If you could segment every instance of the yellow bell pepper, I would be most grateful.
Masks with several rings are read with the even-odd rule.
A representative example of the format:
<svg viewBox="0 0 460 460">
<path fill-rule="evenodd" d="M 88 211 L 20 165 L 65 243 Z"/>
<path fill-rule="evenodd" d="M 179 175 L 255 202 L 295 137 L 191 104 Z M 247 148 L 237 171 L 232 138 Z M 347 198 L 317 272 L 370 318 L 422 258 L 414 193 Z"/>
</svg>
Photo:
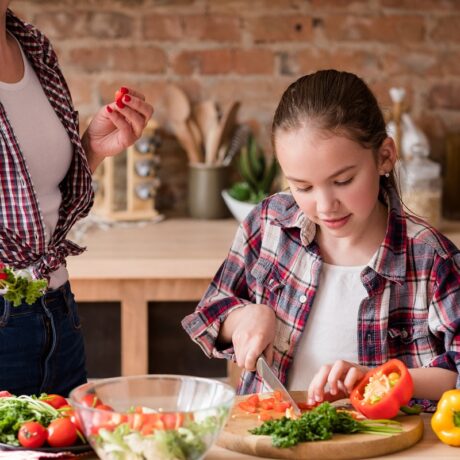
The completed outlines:
<svg viewBox="0 0 460 460">
<path fill-rule="evenodd" d="M 441 441 L 446 444 L 459 447 L 460 445 L 460 389 L 445 391 L 438 403 L 436 411 L 432 417 L 431 422 L 431 426 L 434 432 Z"/>
</svg>

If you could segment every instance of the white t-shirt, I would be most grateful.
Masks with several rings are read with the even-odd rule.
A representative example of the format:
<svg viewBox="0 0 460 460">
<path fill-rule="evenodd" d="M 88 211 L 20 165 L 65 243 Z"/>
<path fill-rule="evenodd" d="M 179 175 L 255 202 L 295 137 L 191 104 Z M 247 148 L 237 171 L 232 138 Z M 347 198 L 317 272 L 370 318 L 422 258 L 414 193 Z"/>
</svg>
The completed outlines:
<svg viewBox="0 0 460 460">
<path fill-rule="evenodd" d="M 363 299 L 367 296 L 367 292 L 360 279 L 360 275 L 365 266 L 337 266 L 323 263 L 320 275 L 319 286 L 305 328 L 300 339 L 293 363 L 288 376 L 288 389 L 293 390 L 306 390 L 311 380 L 323 364 L 331 364 L 340 359 L 354 362 L 358 362 L 357 321 L 359 307 Z"/>
<path fill-rule="evenodd" d="M 63 180 L 69 169 L 72 158 L 72 145 L 65 129 L 48 100 L 31 65 L 20 47 L 24 65 L 24 77 L 18 82 L 13 84 L 0 82 L 0 100 L 4 108 L 24 157 L 37 197 L 48 240 L 49 241 L 56 227 L 62 196 L 58 184 Z M 56 288 L 63 284 L 68 278 L 66 267 L 62 266 L 50 275 L 50 288 Z"/>
</svg>

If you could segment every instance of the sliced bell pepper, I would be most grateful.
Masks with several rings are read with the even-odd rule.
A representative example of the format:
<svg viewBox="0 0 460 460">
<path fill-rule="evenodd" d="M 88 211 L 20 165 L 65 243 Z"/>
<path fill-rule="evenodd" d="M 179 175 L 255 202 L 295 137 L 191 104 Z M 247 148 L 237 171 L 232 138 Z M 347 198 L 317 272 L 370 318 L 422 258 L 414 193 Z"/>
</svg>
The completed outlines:
<svg viewBox="0 0 460 460">
<path fill-rule="evenodd" d="M 444 392 L 438 403 L 436 412 L 433 415 L 431 421 L 431 426 L 434 432 L 443 443 L 453 446 L 460 447 L 460 389 L 455 389 Z"/>
<path fill-rule="evenodd" d="M 386 363 L 369 371 L 352 391 L 350 397 L 351 402 L 355 409 L 370 419 L 387 419 L 395 417 L 398 414 L 400 407 L 406 405 L 410 400 L 413 394 L 413 383 L 412 378 L 407 368 L 404 363 L 397 359 L 392 359 Z"/>
</svg>

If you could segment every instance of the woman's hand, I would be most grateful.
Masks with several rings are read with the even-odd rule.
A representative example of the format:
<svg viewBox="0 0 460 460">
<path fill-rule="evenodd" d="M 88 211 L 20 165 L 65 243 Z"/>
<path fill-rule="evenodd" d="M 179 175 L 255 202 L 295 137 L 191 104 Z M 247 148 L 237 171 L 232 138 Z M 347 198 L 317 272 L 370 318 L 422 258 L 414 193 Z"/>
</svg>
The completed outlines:
<svg viewBox="0 0 460 460">
<path fill-rule="evenodd" d="M 141 136 L 143 131 L 153 112 L 153 107 L 145 101 L 144 95 L 127 87 L 126 92 L 120 100 L 112 103 L 100 109 L 93 118 L 82 138 L 82 143 L 87 156 L 91 171 L 94 172 L 96 168 L 102 161 L 106 157 L 115 155 L 121 152 L 131 145 Z"/>
<path fill-rule="evenodd" d="M 313 378 L 309 386 L 307 400 L 310 405 L 324 400 L 326 383 L 329 385 L 329 390 L 331 395 L 338 395 L 340 391 L 344 393 L 344 397 L 348 396 L 354 387 L 364 376 L 369 369 L 367 367 L 341 360 L 337 360 L 334 364 L 323 365 Z"/>
</svg>

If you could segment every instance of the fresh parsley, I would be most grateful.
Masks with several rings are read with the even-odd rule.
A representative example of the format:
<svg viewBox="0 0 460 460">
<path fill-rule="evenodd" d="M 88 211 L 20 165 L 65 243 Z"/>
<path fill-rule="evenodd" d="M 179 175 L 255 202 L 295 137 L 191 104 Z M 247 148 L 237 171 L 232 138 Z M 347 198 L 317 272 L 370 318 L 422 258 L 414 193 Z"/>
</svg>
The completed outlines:
<svg viewBox="0 0 460 460">
<path fill-rule="evenodd" d="M 25 301 L 28 305 L 32 304 L 40 297 L 44 294 L 47 286 L 47 281 L 42 279 L 34 279 L 27 270 L 21 270 L 16 272 L 0 263 L 0 289 L 4 298 L 16 307 L 21 305 Z"/>
<path fill-rule="evenodd" d="M 326 402 L 321 404 L 312 410 L 304 413 L 297 419 L 291 419 L 284 417 L 280 419 L 267 421 L 257 428 L 250 430 L 250 433 L 257 435 L 267 435 L 271 436 L 273 446 L 283 448 L 291 447 L 301 442 L 318 441 L 331 439 L 334 433 L 339 433 L 348 434 L 362 432 L 385 435 L 399 433 L 402 429 L 399 422 L 392 420 L 355 420 L 349 412 L 337 409 L 329 403 Z"/>
</svg>

